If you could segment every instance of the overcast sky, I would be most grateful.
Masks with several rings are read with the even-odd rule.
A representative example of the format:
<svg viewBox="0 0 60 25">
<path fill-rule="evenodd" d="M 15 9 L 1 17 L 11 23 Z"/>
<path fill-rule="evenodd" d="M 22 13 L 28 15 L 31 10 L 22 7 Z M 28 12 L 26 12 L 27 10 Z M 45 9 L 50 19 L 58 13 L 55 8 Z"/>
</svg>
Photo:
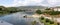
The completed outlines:
<svg viewBox="0 0 60 25">
<path fill-rule="evenodd" d="M 0 0 L 0 5 L 7 6 L 5 7 L 14 6 L 36 6 L 34 5 L 40 6 L 38 5 L 46 6 L 50 6 L 48 7 L 53 6 L 60 6 L 60 0 Z"/>
</svg>

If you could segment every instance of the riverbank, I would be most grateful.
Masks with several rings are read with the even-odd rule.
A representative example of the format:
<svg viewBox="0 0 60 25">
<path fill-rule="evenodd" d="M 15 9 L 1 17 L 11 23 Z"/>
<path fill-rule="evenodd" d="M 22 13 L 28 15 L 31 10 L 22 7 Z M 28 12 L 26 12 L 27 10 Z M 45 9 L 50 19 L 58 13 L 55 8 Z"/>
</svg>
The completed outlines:
<svg viewBox="0 0 60 25">
<path fill-rule="evenodd" d="M 7 15 L 0 17 L 1 19 L 14 25 L 28 25 L 26 24 L 31 25 L 31 23 L 34 19 L 35 18 L 30 18 L 31 15 L 29 14 L 31 13 L 28 14 L 24 12 L 16 12 L 18 13 L 14 13 Z M 24 15 L 30 16 L 28 18 L 23 18 Z"/>
<path fill-rule="evenodd" d="M 39 14 L 33 14 L 35 15 L 31 15 L 33 16 L 31 17 L 38 18 L 42 17 L 47 18 L 51 20 L 52 20 L 52 17 L 47 16 L 42 14 L 38 15 Z M 60 18 L 53 17 L 53 20 L 58 22 L 59 24 L 60 22 Z"/>
</svg>

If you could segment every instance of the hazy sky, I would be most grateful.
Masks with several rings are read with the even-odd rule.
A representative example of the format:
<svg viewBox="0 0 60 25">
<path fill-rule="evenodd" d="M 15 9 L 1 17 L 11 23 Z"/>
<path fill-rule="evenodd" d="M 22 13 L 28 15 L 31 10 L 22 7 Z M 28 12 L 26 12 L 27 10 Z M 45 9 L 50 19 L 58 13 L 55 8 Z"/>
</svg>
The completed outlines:
<svg viewBox="0 0 60 25">
<path fill-rule="evenodd" d="M 60 0 L 0 0 L 0 5 L 7 6 L 32 6 L 36 5 L 39 6 L 37 5 L 48 6 L 60 6 Z"/>
</svg>

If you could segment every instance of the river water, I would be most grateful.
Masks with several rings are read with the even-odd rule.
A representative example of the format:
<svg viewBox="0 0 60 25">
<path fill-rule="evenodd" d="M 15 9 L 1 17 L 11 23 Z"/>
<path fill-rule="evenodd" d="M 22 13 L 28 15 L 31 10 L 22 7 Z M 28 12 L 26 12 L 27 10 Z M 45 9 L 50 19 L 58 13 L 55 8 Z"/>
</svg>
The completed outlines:
<svg viewBox="0 0 60 25">
<path fill-rule="evenodd" d="M 30 13 L 24 12 L 16 12 L 18 13 L 14 13 L 2 16 L 1 18 L 0 16 L 0 20 L 1 20 L 5 21 L 14 25 L 31 25 L 31 21 L 35 20 L 33 19 L 35 18 L 23 18 L 24 15 L 26 15 L 30 16 L 34 14 L 31 12 Z"/>
</svg>

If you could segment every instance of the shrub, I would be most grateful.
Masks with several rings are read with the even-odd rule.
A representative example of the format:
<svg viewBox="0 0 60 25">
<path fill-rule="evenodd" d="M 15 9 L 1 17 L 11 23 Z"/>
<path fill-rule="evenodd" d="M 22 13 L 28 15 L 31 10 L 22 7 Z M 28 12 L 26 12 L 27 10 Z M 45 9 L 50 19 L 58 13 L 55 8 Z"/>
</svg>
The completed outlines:
<svg viewBox="0 0 60 25">
<path fill-rule="evenodd" d="M 50 8 L 46 8 L 45 10 L 52 10 Z"/>
<path fill-rule="evenodd" d="M 56 24 L 59 25 L 59 23 Z"/>
<path fill-rule="evenodd" d="M 60 14 L 60 11 L 52 11 L 51 10 L 50 15 L 56 15 Z"/>
<path fill-rule="evenodd" d="M 44 20 L 44 17 L 41 17 L 41 20 Z"/>
<path fill-rule="evenodd" d="M 38 14 L 42 14 L 41 10 L 37 10 L 36 13 Z"/>
<path fill-rule="evenodd" d="M 36 23 L 36 21 L 34 21 L 33 20 L 32 25 L 35 25 Z"/>
<path fill-rule="evenodd" d="M 54 24 L 54 21 L 50 21 L 50 24 Z"/>
<path fill-rule="evenodd" d="M 50 22 L 50 20 L 48 19 L 46 19 L 46 22 Z"/>
<path fill-rule="evenodd" d="M 3 8 L 0 8 L 0 12 L 2 9 Z"/>
</svg>

